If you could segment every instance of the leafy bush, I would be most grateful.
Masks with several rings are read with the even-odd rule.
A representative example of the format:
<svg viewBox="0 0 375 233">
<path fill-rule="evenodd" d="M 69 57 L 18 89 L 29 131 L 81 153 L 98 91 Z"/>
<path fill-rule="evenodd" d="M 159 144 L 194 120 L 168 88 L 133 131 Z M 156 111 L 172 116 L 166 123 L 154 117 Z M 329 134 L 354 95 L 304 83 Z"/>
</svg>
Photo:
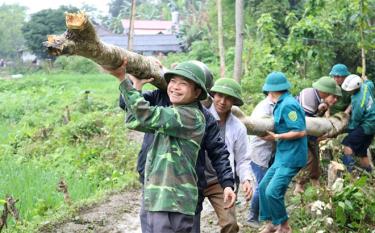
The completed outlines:
<svg viewBox="0 0 375 233">
<path fill-rule="evenodd" d="M 70 142 L 81 142 L 89 139 L 95 136 L 98 136 L 105 132 L 103 130 L 104 123 L 100 120 L 102 119 L 95 119 L 95 117 L 86 118 L 86 117 L 80 121 L 76 122 L 72 122 L 67 126 L 67 130 L 66 134 L 68 134 L 70 139 Z"/>
<path fill-rule="evenodd" d="M 358 232 L 362 231 L 367 222 L 368 223 L 375 222 L 375 198 L 374 194 L 366 190 L 366 185 L 368 185 L 366 176 L 362 176 L 361 178 L 352 183 L 347 180 L 342 191 L 335 194 L 333 197 L 334 212 L 336 221 L 339 227 L 343 230 L 349 229 Z"/>
<path fill-rule="evenodd" d="M 97 64 L 90 60 L 86 58 L 78 56 L 59 56 L 54 63 L 54 65 L 58 70 L 74 72 L 82 74 L 95 73 L 99 72 L 99 69 Z"/>
<path fill-rule="evenodd" d="M 204 40 L 200 41 L 195 41 L 192 43 L 191 50 L 189 53 L 189 55 L 190 59 L 194 60 L 198 60 L 203 62 L 206 63 L 211 63 L 215 61 L 216 59 L 215 60 L 216 54 L 215 56 L 214 50 L 211 46 L 211 44 L 207 42 L 209 41 Z"/>
</svg>

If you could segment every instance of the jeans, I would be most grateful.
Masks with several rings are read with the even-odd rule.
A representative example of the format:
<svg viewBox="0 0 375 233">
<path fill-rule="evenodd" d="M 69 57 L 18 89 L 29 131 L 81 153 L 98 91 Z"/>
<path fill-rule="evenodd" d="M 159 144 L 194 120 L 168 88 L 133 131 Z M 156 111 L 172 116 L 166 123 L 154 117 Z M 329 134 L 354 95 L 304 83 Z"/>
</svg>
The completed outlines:
<svg viewBox="0 0 375 233">
<path fill-rule="evenodd" d="M 268 168 L 260 166 L 251 161 L 250 164 L 250 166 L 255 177 L 255 189 L 251 202 L 251 204 L 248 216 L 248 222 L 255 221 L 259 221 L 259 184 L 263 178 L 266 173 Z"/>
</svg>

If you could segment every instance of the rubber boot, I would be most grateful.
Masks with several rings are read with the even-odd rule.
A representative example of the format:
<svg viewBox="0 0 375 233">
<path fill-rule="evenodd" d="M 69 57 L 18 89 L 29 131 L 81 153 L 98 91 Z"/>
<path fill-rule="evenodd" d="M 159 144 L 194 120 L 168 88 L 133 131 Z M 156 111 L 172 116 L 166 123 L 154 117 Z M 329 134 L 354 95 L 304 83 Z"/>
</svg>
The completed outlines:
<svg viewBox="0 0 375 233">
<path fill-rule="evenodd" d="M 371 173 L 373 169 L 371 168 L 373 167 L 370 166 L 366 167 L 360 167 L 369 173 Z"/>
<path fill-rule="evenodd" d="M 352 172 L 353 169 L 355 164 L 355 160 L 353 159 L 352 155 L 346 155 L 344 154 L 341 158 L 341 159 L 343 163 L 346 167 L 349 172 Z"/>
</svg>

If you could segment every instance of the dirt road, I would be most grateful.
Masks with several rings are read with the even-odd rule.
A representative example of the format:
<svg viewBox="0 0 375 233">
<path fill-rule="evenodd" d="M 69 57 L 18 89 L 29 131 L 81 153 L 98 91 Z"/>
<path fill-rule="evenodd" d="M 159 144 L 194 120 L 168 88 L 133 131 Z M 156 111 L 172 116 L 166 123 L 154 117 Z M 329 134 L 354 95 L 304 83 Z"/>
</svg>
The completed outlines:
<svg viewBox="0 0 375 233">
<path fill-rule="evenodd" d="M 138 215 L 140 208 L 140 190 L 127 190 L 120 193 L 110 195 L 110 196 L 93 206 L 82 208 L 77 215 L 65 221 L 56 224 L 46 225 L 42 227 L 39 232 L 44 233 L 141 233 L 140 223 Z M 204 205 L 204 209 L 202 213 L 201 226 L 201 233 L 208 233 L 219 232 L 219 227 L 217 224 L 217 219 L 214 211 L 208 201 L 205 201 Z M 237 208 L 238 221 L 241 228 L 241 232 L 252 232 L 245 226 L 243 226 L 246 220 L 248 207 L 240 195 L 236 208 Z"/>
<path fill-rule="evenodd" d="M 110 195 L 99 203 L 83 208 L 73 217 L 64 221 L 57 223 L 44 225 L 39 231 L 41 233 L 141 233 L 141 230 L 139 216 L 141 192 L 140 190 L 124 190 L 124 191 Z M 213 233 L 220 232 L 215 212 L 209 203 L 206 198 L 204 205 L 204 209 L 201 214 L 201 233 Z M 237 219 L 240 226 L 240 232 L 256 232 L 245 226 L 248 209 L 248 206 L 244 199 L 240 191 L 236 206 L 237 214 Z M 133 131 L 129 131 L 127 135 L 128 139 L 131 140 L 140 142 L 142 140 L 143 134 Z"/>
</svg>

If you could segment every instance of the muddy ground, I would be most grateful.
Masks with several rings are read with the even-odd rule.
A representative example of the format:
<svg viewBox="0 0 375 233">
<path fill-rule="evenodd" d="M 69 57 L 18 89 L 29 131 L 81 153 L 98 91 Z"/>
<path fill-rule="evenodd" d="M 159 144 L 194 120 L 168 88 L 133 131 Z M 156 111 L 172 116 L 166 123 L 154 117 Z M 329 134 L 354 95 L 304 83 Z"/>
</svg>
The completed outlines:
<svg viewBox="0 0 375 233">
<path fill-rule="evenodd" d="M 141 233 L 140 223 L 138 215 L 139 214 L 141 193 L 140 190 L 127 190 L 119 193 L 112 194 L 100 202 L 89 207 L 82 208 L 75 216 L 62 222 L 43 226 L 39 232 L 44 233 L 127 233 Z M 201 226 L 201 233 L 212 233 L 220 231 L 215 213 L 208 201 L 205 201 L 204 205 L 204 209 L 202 213 Z M 241 228 L 240 232 L 253 232 L 245 225 L 248 208 L 247 203 L 242 199 L 244 198 L 240 196 L 236 206 L 237 212 L 238 222 Z"/>
</svg>

